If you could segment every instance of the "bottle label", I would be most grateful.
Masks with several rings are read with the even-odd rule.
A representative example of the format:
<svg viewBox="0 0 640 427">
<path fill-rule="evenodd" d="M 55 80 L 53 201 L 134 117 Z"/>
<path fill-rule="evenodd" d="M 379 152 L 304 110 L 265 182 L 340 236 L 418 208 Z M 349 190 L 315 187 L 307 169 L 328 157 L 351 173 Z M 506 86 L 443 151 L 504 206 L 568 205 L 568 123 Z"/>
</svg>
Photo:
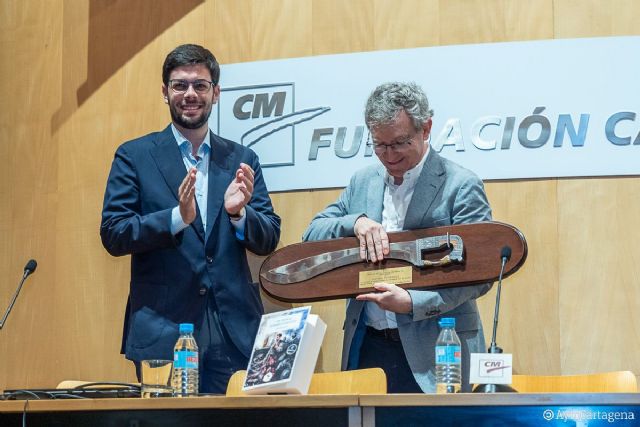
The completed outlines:
<svg viewBox="0 0 640 427">
<path fill-rule="evenodd" d="M 193 368 L 197 369 L 199 361 L 198 358 L 198 352 L 190 351 L 174 351 L 174 369 L 186 369 Z"/>
<path fill-rule="evenodd" d="M 461 364 L 461 346 L 436 346 L 435 350 L 436 360 L 436 364 Z"/>
</svg>

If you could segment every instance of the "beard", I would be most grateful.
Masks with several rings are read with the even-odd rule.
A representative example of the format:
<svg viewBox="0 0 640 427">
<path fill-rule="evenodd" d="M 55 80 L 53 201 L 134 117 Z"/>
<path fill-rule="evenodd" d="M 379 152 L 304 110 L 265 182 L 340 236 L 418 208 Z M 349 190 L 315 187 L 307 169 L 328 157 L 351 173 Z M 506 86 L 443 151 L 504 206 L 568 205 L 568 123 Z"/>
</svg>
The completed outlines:
<svg viewBox="0 0 640 427">
<path fill-rule="evenodd" d="M 212 111 L 212 103 L 205 103 L 204 108 L 202 112 L 199 116 L 193 117 L 184 117 L 179 113 L 177 108 L 174 104 L 170 103 L 170 111 L 171 117 L 173 122 L 182 127 L 186 129 L 196 129 L 200 128 L 207 123 L 209 118 Z"/>
</svg>

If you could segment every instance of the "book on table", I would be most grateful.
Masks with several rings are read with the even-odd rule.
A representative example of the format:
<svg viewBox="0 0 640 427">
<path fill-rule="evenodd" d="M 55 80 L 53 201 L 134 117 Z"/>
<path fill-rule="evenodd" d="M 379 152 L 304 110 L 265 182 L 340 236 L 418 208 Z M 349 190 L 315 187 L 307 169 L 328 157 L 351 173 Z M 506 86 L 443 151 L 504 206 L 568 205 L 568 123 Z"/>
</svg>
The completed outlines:
<svg viewBox="0 0 640 427">
<path fill-rule="evenodd" d="M 242 390 L 249 394 L 307 394 L 315 367 L 321 345 L 326 329 L 326 324 L 316 315 L 310 313 L 311 307 L 305 306 L 263 315 L 260 324 L 249 361 L 246 378 Z"/>
</svg>

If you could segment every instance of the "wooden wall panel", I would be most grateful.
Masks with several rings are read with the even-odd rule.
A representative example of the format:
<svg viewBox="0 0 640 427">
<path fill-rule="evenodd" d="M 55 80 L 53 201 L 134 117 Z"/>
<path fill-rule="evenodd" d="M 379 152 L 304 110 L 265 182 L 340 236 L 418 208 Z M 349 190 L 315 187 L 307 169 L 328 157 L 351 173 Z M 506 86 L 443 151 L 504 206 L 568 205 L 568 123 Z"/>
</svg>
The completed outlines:
<svg viewBox="0 0 640 427">
<path fill-rule="evenodd" d="M 252 59 L 252 10 L 253 0 L 221 0 L 206 2 L 203 13 L 206 17 L 207 29 L 204 34 L 206 46 L 210 48 L 218 60 L 222 63 L 246 62 Z"/>
<path fill-rule="evenodd" d="M 371 1 L 365 0 L 354 0 L 347 2 L 340 0 L 324 0 L 322 1 L 314 1 L 312 10 L 313 28 L 312 43 L 314 55 L 343 53 L 372 50 L 374 37 L 372 33 L 373 19 L 373 5 Z"/>
<path fill-rule="evenodd" d="M 560 320 L 560 335 L 562 365 L 566 373 L 582 373 L 586 367 L 595 371 L 632 369 L 637 375 L 640 371 L 640 339 L 640 253 L 637 249 L 636 243 L 640 237 L 640 228 L 636 226 L 640 204 L 640 181 L 636 177 L 603 179 L 561 180 L 558 184 L 558 197 L 564 202 L 559 206 L 558 237 L 559 244 Z M 606 348 L 619 348 L 613 355 Z"/>
<path fill-rule="evenodd" d="M 27 384 L 48 381 L 50 374 L 50 350 L 57 344 L 51 332 L 53 312 L 52 302 L 56 285 L 51 278 L 56 274 L 55 232 L 57 197 L 56 175 L 58 168 L 58 148 L 50 133 L 49 117 L 55 110 L 59 94 L 59 85 L 46 83 L 60 82 L 59 63 L 58 57 L 60 41 L 56 36 L 62 28 L 61 16 L 48 16 L 49 11 L 35 3 L 2 5 L 2 49 L 0 94 L 4 100 L 0 123 L 4 158 L 0 159 L 2 169 L 8 172 L 2 185 L 2 217 L 7 221 L 1 230 L 3 243 L 0 258 L 6 261 L 3 265 L 0 298 L 2 315 L 14 292 L 28 258 L 48 261 L 39 265 L 37 273 L 24 286 L 14 309 L 0 333 L 0 388 L 13 379 L 14 384 Z M 59 1 L 50 3 L 59 7 Z"/>
<path fill-rule="evenodd" d="M 492 208 L 494 220 L 512 224 L 520 229 L 526 237 L 528 246 L 528 260 L 518 272 L 503 281 L 500 312 L 496 341 L 505 352 L 514 354 L 513 364 L 515 372 L 533 374 L 561 374 L 561 366 L 559 354 L 558 273 L 559 256 L 556 236 L 558 227 L 556 210 L 558 202 L 555 180 L 531 180 L 533 181 L 493 182 L 486 184 L 487 194 Z M 497 282 L 489 293 L 478 300 L 488 345 L 491 341 Z M 546 214 L 540 215 L 542 205 Z"/>
<path fill-rule="evenodd" d="M 154 0 L 54 0 L 46 2 L 7 0 L 0 5 L 0 95 L 6 102 L 0 114 L 0 264 L 0 310 L 8 304 L 27 259 L 38 259 L 38 270 L 25 285 L 12 314 L 0 335 L 0 388 L 53 386 L 61 379 L 134 380 L 133 368 L 119 353 L 123 313 L 129 282 L 129 258 L 108 256 L 100 244 L 98 229 L 105 182 L 115 148 L 124 141 L 165 127 L 170 117 L 160 95 L 160 69 L 166 53 L 180 43 L 192 42 L 207 45 L 223 63 L 375 50 L 486 42 L 639 34 L 640 2 L 629 0 L 350 0 Z M 514 368 L 521 373 L 552 374 L 628 369 L 640 374 L 640 363 L 634 356 L 640 350 L 639 315 L 640 261 L 632 243 L 639 239 L 635 213 L 640 210 L 640 177 L 623 178 L 502 181 L 485 184 L 495 219 L 519 226 L 529 242 L 529 260 L 522 270 L 504 281 L 498 344 L 514 355 Z M 283 221 L 281 246 L 298 242 L 311 217 L 338 196 L 340 189 L 275 193 L 272 200 Z M 338 369 L 345 301 L 314 303 L 313 307 L 329 325 L 318 368 L 325 371 Z M 479 301 L 488 341 L 491 335 L 495 289 Z M 623 353 L 610 358 L 600 350 L 608 345 L 618 347 L 624 342 Z M 264 298 L 268 311 L 289 306 Z M 251 259 L 256 271 L 261 258 Z"/>
<path fill-rule="evenodd" d="M 506 0 L 503 4 L 505 9 L 504 15 L 505 19 L 504 27 L 507 41 L 534 40 L 554 38 L 553 27 L 554 18 L 552 5 L 554 0 L 535 0 L 527 2 Z"/>
<path fill-rule="evenodd" d="M 210 46 L 220 63 L 231 63 L 293 57 L 308 56 L 312 54 L 312 41 L 311 0 L 270 0 L 266 1 L 254 0 L 222 0 L 206 3 L 204 10 L 206 17 L 206 46 Z"/>
<path fill-rule="evenodd" d="M 440 45 L 497 42 L 553 38 L 552 0 L 539 0 L 523 2 L 508 0 L 441 0 L 440 5 L 439 27 L 440 29 Z"/>
<path fill-rule="evenodd" d="M 374 0 L 373 4 L 374 21 L 373 35 L 374 41 L 374 49 L 378 50 L 387 49 L 400 49 L 412 46 L 434 46 L 439 44 L 439 31 L 440 27 L 439 12 L 439 0 L 411 1 Z"/>
<path fill-rule="evenodd" d="M 554 0 L 554 30 L 556 38 L 586 37 L 634 35 L 638 34 L 637 20 L 640 15 L 640 3 L 635 0 Z"/>
<path fill-rule="evenodd" d="M 312 54 L 312 17 L 311 0 L 270 0 L 266 1 L 253 1 L 251 11 L 253 35 L 251 39 L 251 60 L 261 60 L 292 57 L 308 56 Z"/>
</svg>

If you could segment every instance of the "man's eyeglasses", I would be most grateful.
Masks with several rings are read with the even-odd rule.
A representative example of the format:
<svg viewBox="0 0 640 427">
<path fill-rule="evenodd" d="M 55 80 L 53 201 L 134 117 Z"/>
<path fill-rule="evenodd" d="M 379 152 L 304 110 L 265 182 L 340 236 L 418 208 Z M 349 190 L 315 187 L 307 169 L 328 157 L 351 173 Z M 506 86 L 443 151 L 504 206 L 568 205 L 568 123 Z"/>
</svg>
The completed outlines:
<svg viewBox="0 0 640 427">
<path fill-rule="evenodd" d="M 192 81 L 184 80 L 176 79 L 178 80 L 169 80 L 169 87 L 174 93 L 179 94 L 183 94 L 187 92 L 190 86 L 193 87 L 194 91 L 199 94 L 205 94 L 209 92 L 214 83 L 211 81 L 200 79 Z"/>
<path fill-rule="evenodd" d="M 404 139 L 392 144 L 387 144 L 377 143 L 370 140 L 370 133 L 367 138 L 367 145 L 372 147 L 376 154 L 381 154 L 385 153 L 388 149 L 394 152 L 402 152 L 407 150 L 411 145 L 411 139 L 413 138 L 408 138 Z"/>
</svg>

